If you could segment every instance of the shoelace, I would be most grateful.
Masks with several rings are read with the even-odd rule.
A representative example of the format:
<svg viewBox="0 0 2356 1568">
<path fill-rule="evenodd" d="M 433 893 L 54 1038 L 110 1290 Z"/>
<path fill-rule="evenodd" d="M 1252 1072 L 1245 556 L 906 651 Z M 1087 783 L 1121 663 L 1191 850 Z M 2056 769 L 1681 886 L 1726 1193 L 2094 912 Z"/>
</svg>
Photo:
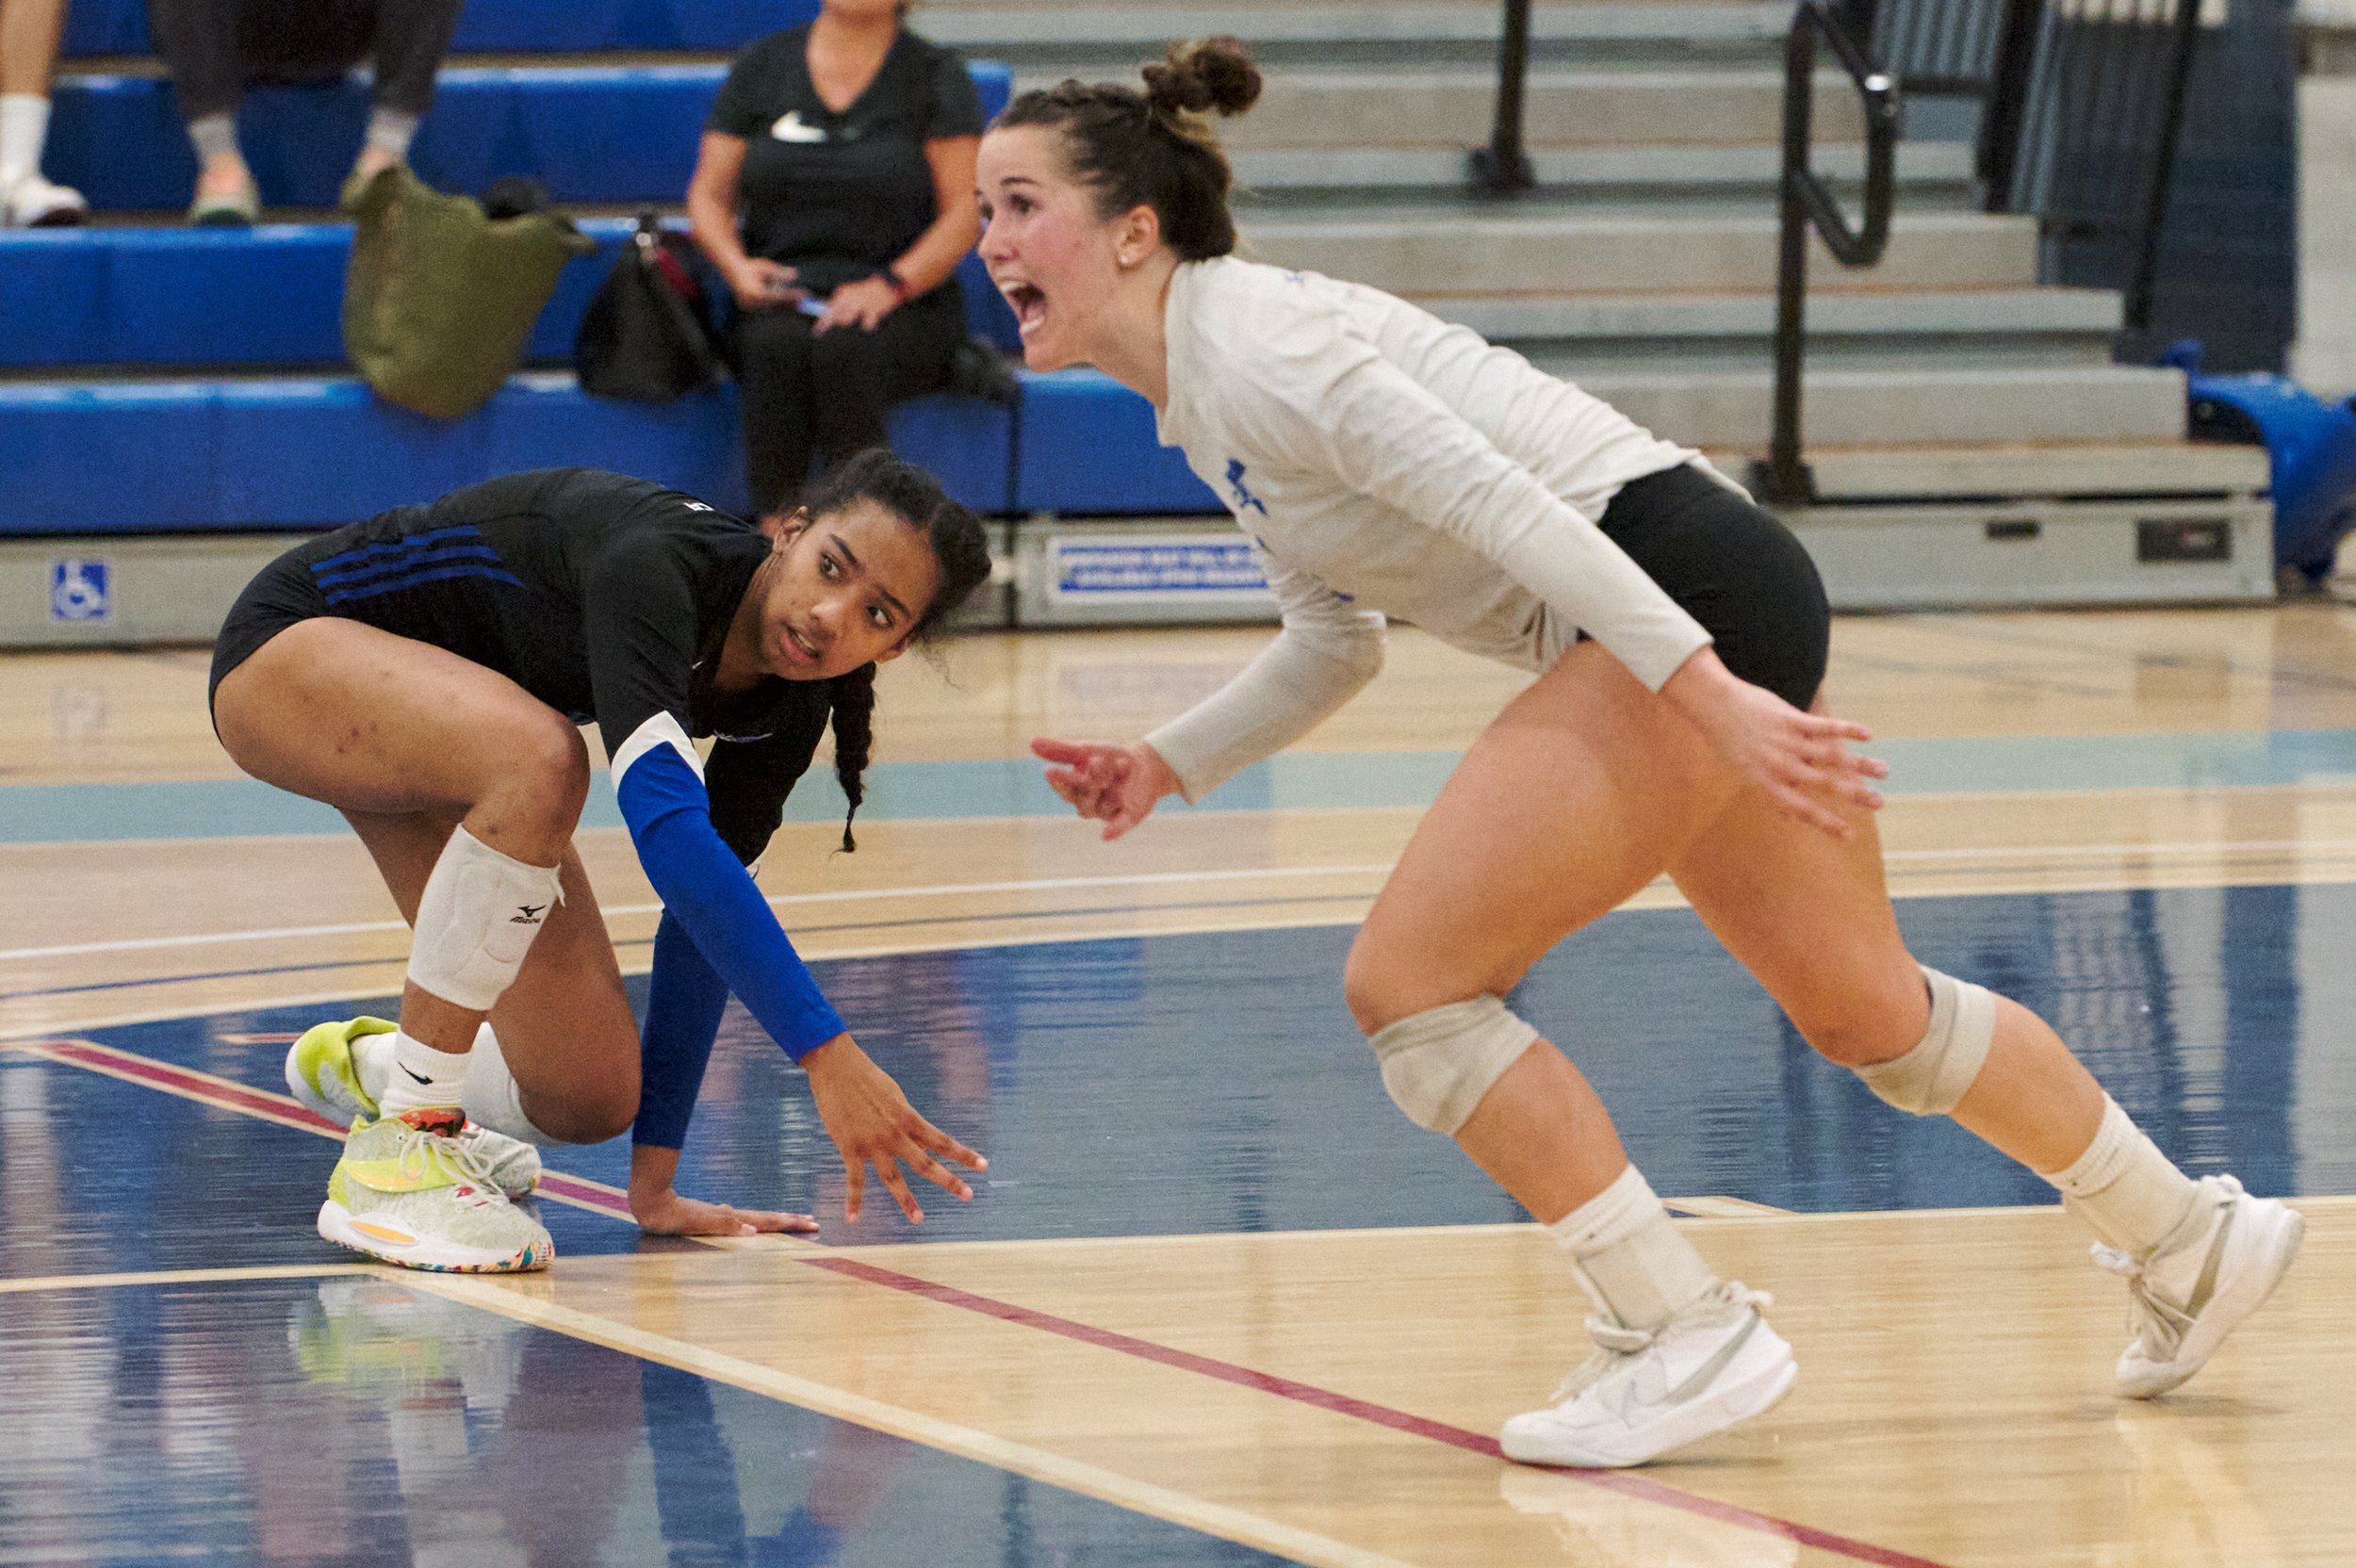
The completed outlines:
<svg viewBox="0 0 2356 1568">
<path fill-rule="evenodd" d="M 1739 1282 L 1727 1282 L 1655 1330 L 1636 1330 L 1599 1315 L 1590 1315 L 1584 1323 L 1597 1351 L 1564 1378 L 1549 1403 L 1560 1403 L 1595 1386 L 1614 1371 L 1629 1365 L 1665 1335 L 1681 1327 L 1697 1314 L 1744 1306 L 1762 1312 L 1773 1305 L 1774 1297 L 1767 1291 L 1752 1289 Z"/>
<path fill-rule="evenodd" d="M 444 1146 L 437 1156 L 472 1183 L 472 1193 L 461 1192 L 458 1199 L 477 1204 L 506 1200 L 504 1193 L 498 1187 L 479 1149 L 462 1139 L 412 1126 L 403 1135 L 397 1156 L 402 1175 L 413 1180 L 423 1173 L 430 1159 L 435 1155 L 434 1143 Z"/>
<path fill-rule="evenodd" d="M 2129 1326 L 2134 1338 L 2148 1345 L 2160 1360 L 2173 1353 L 2193 1320 L 2192 1315 L 2151 1289 L 2146 1275 L 2147 1259 L 2099 1242 L 2092 1247 L 2092 1257 L 2097 1266 L 2120 1276 L 2127 1282 L 2129 1296 Z"/>
<path fill-rule="evenodd" d="M 2206 1300 L 2207 1272 L 2194 1291 L 2195 1300 L 2180 1304 L 2152 1289 L 2148 1275 L 2149 1265 L 2162 1254 L 2158 1249 L 2144 1257 L 2099 1242 L 2090 1249 L 2095 1265 L 2124 1278 L 2129 1288 L 2129 1327 L 2137 1340 L 2147 1342 L 2160 1360 L 2173 1355 Z M 2208 1179 L 2214 1189 L 2207 1194 L 2216 1206 L 2201 1217 L 2204 1219 L 2217 1209 L 2225 1210 L 2223 1222 L 2207 1233 L 2207 1250 L 2212 1266 L 2230 1233 L 2243 1188 L 2236 1179 L 2227 1176 Z"/>
</svg>

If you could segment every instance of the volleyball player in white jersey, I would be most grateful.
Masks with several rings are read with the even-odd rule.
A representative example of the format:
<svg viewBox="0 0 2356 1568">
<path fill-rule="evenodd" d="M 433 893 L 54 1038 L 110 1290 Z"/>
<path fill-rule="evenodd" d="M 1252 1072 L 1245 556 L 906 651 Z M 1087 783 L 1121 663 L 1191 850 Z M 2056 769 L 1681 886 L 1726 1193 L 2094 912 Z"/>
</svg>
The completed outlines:
<svg viewBox="0 0 2356 1568">
<path fill-rule="evenodd" d="M 1284 629 L 1235 680 L 1143 740 L 1123 746 L 1036 742 L 1057 792 L 1117 837 L 1173 792 L 1191 800 L 1303 735 L 1370 679 L 1382 662 L 1386 612 L 1461 647 L 1540 673 L 1474 743 L 1415 833 L 1352 946 L 1345 994 L 1403 1112 L 1454 1140 L 1559 1238 L 1594 1301 L 1596 1352 L 1544 1407 L 1504 1424 L 1504 1451 L 1522 1461 L 1593 1467 L 1638 1463 L 1766 1410 L 1793 1383 L 1793 1354 L 1760 1316 L 1764 1295 L 1719 1278 L 1671 1224 L 1579 1069 L 1499 1001 L 1548 948 L 1666 872 L 1816 1049 L 1901 1110 L 1953 1119 L 2052 1182 L 2101 1239 L 2097 1258 L 2128 1278 L 2137 1327 L 2117 1370 L 2122 1393 L 2150 1396 L 2183 1382 L 2266 1297 L 2298 1250 L 2300 1217 L 2221 1176 L 2192 1181 L 2165 1158 L 2037 1018 L 2010 1000 L 1915 964 L 1886 896 L 1873 816 L 1882 767 L 1847 750 L 1867 732 L 1822 710 L 1828 615 L 1814 568 L 1791 534 L 1698 459 L 1511 353 L 1374 289 L 1235 259 L 1228 168 L 1202 115 L 1249 108 L 1259 75 L 1234 40 L 1211 40 L 1147 69 L 1147 91 L 1073 82 L 1017 98 L 980 151 L 984 261 L 1017 315 L 1031 368 L 1092 364 L 1152 400 L 1163 442 L 1179 447 L 1262 547 Z"/>
</svg>

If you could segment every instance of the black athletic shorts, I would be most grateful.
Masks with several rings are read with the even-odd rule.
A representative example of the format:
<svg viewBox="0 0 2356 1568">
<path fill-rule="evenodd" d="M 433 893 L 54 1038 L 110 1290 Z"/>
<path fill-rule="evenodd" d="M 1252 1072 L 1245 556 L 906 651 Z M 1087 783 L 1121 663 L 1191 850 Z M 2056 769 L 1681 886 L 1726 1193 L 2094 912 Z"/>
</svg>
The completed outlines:
<svg viewBox="0 0 2356 1568">
<path fill-rule="evenodd" d="M 1830 620 L 1823 583 L 1803 546 L 1776 518 L 1689 464 L 1629 482 L 1614 496 L 1600 520 L 1600 529 L 1713 637 L 1716 654 L 1731 672 L 1805 710 L 1813 701 L 1826 670 Z"/>
<path fill-rule="evenodd" d="M 233 605 L 217 638 L 208 682 L 208 710 L 222 679 L 279 632 L 299 621 L 331 613 L 323 593 L 307 566 L 318 541 L 297 546 L 269 564 L 249 582 Z"/>
</svg>

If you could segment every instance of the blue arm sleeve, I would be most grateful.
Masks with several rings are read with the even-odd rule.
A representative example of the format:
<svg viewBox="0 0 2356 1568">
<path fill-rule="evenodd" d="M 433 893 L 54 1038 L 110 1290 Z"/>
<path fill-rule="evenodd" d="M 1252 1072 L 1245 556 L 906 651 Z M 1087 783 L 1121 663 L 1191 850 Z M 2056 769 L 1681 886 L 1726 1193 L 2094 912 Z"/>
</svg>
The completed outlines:
<svg viewBox="0 0 2356 1568">
<path fill-rule="evenodd" d="M 643 868 L 662 901 L 702 957 L 778 1044 L 795 1060 L 846 1031 L 839 1015 L 827 1003 L 745 870 L 713 828 L 704 782 L 672 744 L 653 744 L 628 759 L 616 787 L 617 797 Z"/>
<path fill-rule="evenodd" d="M 667 911 L 662 916 L 655 940 L 647 1011 L 642 1039 L 642 1104 L 633 1128 L 633 1144 L 681 1149 L 729 992 L 726 984 L 700 953 L 676 917 Z"/>
</svg>

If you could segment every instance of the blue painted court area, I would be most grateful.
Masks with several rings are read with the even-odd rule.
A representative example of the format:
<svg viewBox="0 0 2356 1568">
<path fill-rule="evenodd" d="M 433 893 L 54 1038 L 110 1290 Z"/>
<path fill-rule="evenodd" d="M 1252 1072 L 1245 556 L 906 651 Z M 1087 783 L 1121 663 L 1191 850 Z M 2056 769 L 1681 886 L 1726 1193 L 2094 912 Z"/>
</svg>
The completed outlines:
<svg viewBox="0 0 2356 1568">
<path fill-rule="evenodd" d="M 864 1044 L 928 1115 L 992 1158 L 970 1206 L 928 1191 L 921 1233 L 875 1201 L 858 1227 L 842 1224 L 838 1166 L 797 1070 L 736 1011 L 716 1053 L 682 1165 L 682 1189 L 718 1200 L 818 1212 L 831 1242 L 1115 1235 L 1494 1222 L 1525 1217 L 1447 1142 L 1409 1126 L 1388 1102 L 1339 997 L 1350 928 L 1329 927 L 973 950 L 822 963 L 819 976 Z M 2356 1072 L 2342 1025 L 2356 1010 L 2356 886 L 1908 899 L 1899 912 L 1919 957 L 2016 996 L 2049 1018 L 2164 1147 L 2197 1173 L 2230 1169 L 2263 1193 L 2356 1192 L 2356 1152 L 2340 1131 L 2356 1119 Z M 1657 1189 L 1821 1211 L 2052 1202 L 2051 1189 L 1944 1120 L 1904 1118 L 1812 1054 L 1687 910 L 1612 915 L 1548 956 L 1513 1000 L 1591 1074 Z M 79 1224 L 143 1232 L 153 1185 L 111 1169 L 225 1169 L 267 1152 L 261 1192 L 226 1221 L 238 1234 L 286 1226 L 301 1254 L 329 1152 L 325 1141 L 168 1102 L 142 1090 L 53 1084 L 73 1070 L 22 1067 L 43 1089 L 12 1097 L 8 1147 L 32 1135 L 70 1151 L 80 1174 L 42 1202 L 97 1205 Z M 94 1037 L 110 1045 L 266 1088 L 279 1088 L 283 1046 L 236 1039 L 298 1030 L 322 1015 L 304 1009 L 128 1026 Z M 552 1152 L 553 1168 L 621 1185 L 628 1149 L 615 1143 Z M 103 1150 L 151 1135 L 174 1140 L 169 1157 Z M 5 1236 L 42 1228 L 41 1215 L 9 1213 Z M 559 1210 L 570 1229 L 629 1226 Z M 157 1102 L 146 1119 L 115 1108 L 139 1095 Z"/>
<path fill-rule="evenodd" d="M 2298 731 L 1985 737 L 1876 742 L 1860 749 L 1891 764 L 1886 790 L 1895 795 L 2153 788 L 2205 789 L 2270 786 L 2356 778 L 2356 729 Z M 333 809 L 250 779 L 0 787 L 0 842 L 50 842 L 341 833 L 345 825 Z M 1221 811 L 1420 807 L 1429 805 L 1459 758 L 1454 752 L 1302 753 L 1285 753 L 1245 770 L 1195 808 Z M 863 815 L 869 820 L 1061 816 L 1071 809 L 1046 787 L 1035 761 L 1009 760 L 878 763 L 869 772 Z M 788 821 L 839 821 L 844 802 L 831 776 L 813 772 L 786 804 Z M 592 792 L 581 826 L 620 827 L 611 790 L 601 784 Z"/>
<path fill-rule="evenodd" d="M 1240 1568 L 1282 1560 L 1026 1478 L 367 1275 L 329 1278 L 36 1291 L 8 1298 L 8 1368 L 0 1395 L 0 1561 L 292 1563 L 758 1564 L 784 1568 L 924 1563 L 1088 1564 L 1094 1568 Z"/>
</svg>

